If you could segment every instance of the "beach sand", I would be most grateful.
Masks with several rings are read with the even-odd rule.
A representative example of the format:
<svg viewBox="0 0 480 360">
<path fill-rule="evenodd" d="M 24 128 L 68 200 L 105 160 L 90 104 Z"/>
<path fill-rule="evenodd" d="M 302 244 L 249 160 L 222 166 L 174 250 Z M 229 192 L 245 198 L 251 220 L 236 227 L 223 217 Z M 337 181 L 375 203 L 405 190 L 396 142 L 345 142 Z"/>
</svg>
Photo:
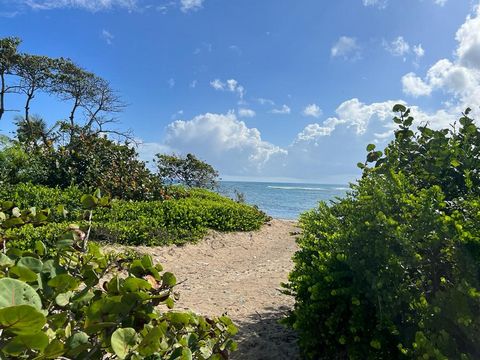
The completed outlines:
<svg viewBox="0 0 480 360">
<path fill-rule="evenodd" d="M 175 246 L 165 247 L 136 247 L 135 250 L 152 255 L 156 262 L 161 262 L 165 270 L 173 272 L 181 284 L 176 288 L 181 297 L 176 306 L 177 309 L 188 309 L 204 315 L 217 316 L 227 312 L 240 330 L 236 338 L 239 346 L 238 350 L 232 355 L 232 359 L 266 360 L 271 359 L 298 359 L 298 353 L 295 334 L 288 330 L 278 323 L 293 306 L 293 298 L 281 293 L 281 283 L 286 281 L 293 264 L 291 258 L 296 250 L 295 235 L 299 232 L 295 222 L 283 220 L 272 220 L 258 231 L 239 233 L 226 233 L 212 232 L 201 242 L 180 247 Z"/>
</svg>

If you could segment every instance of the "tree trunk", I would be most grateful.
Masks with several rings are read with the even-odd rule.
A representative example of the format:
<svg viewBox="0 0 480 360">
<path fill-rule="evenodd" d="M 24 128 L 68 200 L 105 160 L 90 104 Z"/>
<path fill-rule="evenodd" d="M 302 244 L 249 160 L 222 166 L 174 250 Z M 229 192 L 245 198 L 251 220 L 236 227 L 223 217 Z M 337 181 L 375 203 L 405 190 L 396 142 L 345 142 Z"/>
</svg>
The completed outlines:
<svg viewBox="0 0 480 360">
<path fill-rule="evenodd" d="M 0 121 L 5 111 L 4 103 L 5 87 L 5 79 L 3 70 L 0 74 L 1 83 L 0 88 Z"/>
</svg>

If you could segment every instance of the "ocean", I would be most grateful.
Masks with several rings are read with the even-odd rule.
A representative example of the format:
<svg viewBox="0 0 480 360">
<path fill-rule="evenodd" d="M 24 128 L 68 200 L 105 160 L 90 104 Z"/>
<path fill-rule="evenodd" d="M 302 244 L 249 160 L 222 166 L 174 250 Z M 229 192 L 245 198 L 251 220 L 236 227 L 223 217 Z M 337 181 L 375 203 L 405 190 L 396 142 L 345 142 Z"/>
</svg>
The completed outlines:
<svg viewBox="0 0 480 360">
<path fill-rule="evenodd" d="M 255 182 L 246 182 L 220 181 L 218 192 L 223 195 L 236 199 L 236 191 L 244 195 L 246 203 L 256 206 L 274 218 L 283 219 L 298 219 L 300 214 L 317 206 L 319 201 L 325 201 L 334 200 L 339 197 L 343 197 L 349 189 L 347 185 L 315 184 L 283 183 Z"/>
</svg>

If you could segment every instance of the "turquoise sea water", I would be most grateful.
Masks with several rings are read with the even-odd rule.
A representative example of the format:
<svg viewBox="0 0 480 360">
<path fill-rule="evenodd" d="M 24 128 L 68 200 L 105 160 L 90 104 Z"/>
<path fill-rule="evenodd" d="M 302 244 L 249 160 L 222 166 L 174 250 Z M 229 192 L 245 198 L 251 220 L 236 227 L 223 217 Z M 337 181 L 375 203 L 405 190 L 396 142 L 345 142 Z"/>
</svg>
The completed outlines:
<svg viewBox="0 0 480 360">
<path fill-rule="evenodd" d="M 217 192 L 235 199 L 235 190 L 244 194 L 246 202 L 250 204 L 255 205 L 272 217 L 282 219 L 297 219 L 302 212 L 317 207 L 318 202 L 322 200 L 325 201 L 333 200 L 338 197 L 343 197 L 348 190 L 348 185 L 314 184 L 284 183 L 252 182 L 244 182 L 222 181 Z"/>
</svg>

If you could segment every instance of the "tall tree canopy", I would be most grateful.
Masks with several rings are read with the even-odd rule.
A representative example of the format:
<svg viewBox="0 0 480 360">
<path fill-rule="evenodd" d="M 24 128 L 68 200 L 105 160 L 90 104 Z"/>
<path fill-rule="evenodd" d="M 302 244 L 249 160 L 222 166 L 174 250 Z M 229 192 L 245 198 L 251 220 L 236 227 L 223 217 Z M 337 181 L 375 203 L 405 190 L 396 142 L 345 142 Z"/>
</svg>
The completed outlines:
<svg viewBox="0 0 480 360">
<path fill-rule="evenodd" d="M 155 162 L 157 167 L 159 176 L 165 181 L 177 181 L 189 187 L 196 187 L 212 189 L 216 187 L 219 174 L 212 166 L 198 159 L 192 154 L 188 154 L 184 157 L 176 155 L 157 154 Z"/>
</svg>

